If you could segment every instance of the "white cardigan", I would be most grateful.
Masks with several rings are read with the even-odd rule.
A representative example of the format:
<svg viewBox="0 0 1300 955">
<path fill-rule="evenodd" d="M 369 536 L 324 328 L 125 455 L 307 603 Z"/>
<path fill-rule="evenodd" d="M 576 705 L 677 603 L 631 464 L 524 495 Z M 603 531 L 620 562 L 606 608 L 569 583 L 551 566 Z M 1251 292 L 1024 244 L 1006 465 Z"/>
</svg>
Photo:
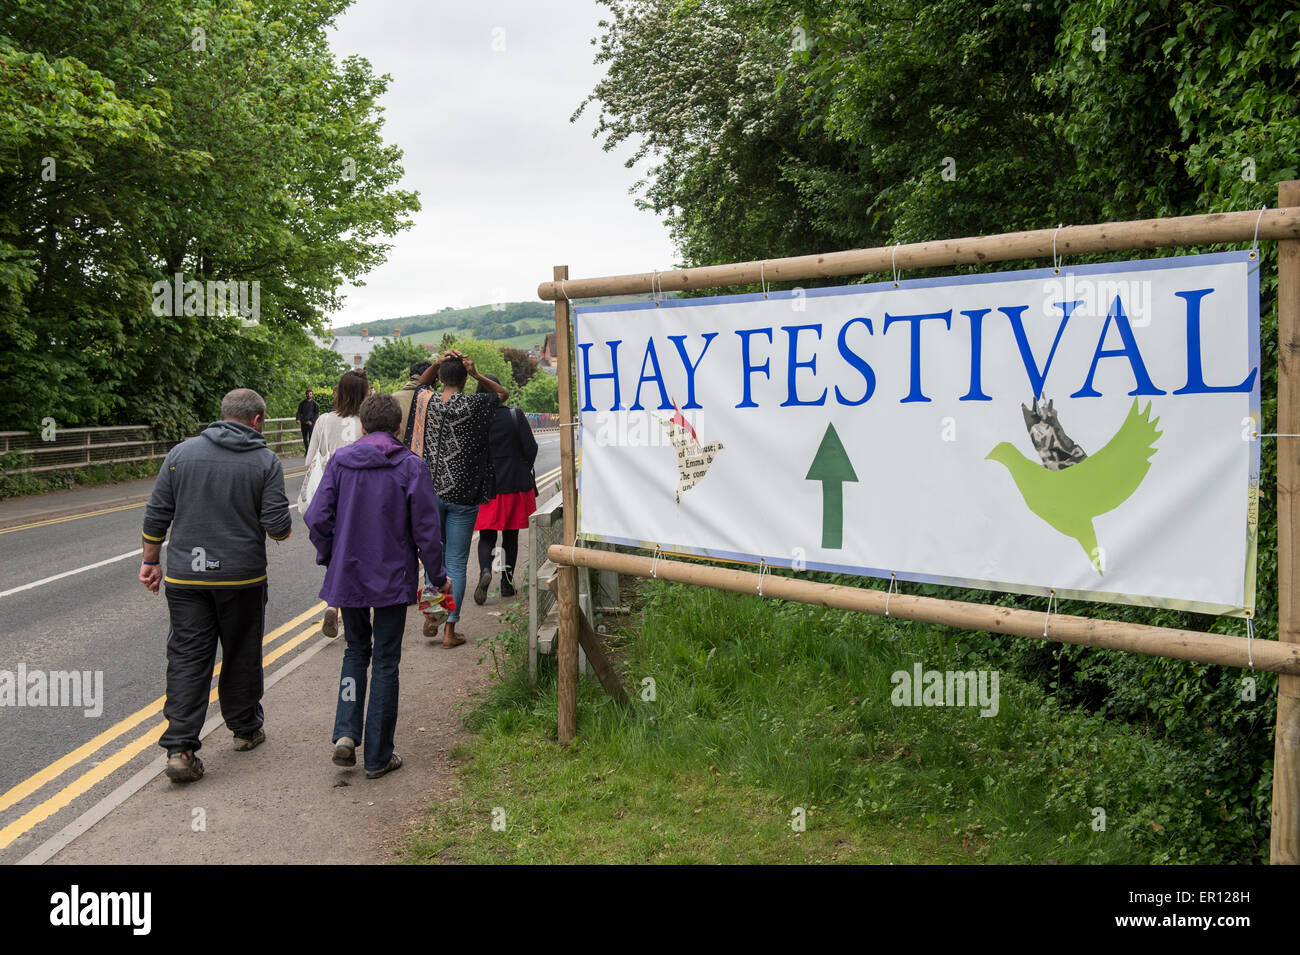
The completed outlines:
<svg viewBox="0 0 1300 955">
<path fill-rule="evenodd" d="M 309 466 L 314 460 L 319 452 L 324 458 L 325 464 L 337 449 L 354 442 L 362 436 L 362 432 L 359 417 L 353 416 L 344 418 L 331 411 L 322 415 L 312 428 L 312 433 L 306 457 Z"/>
</svg>

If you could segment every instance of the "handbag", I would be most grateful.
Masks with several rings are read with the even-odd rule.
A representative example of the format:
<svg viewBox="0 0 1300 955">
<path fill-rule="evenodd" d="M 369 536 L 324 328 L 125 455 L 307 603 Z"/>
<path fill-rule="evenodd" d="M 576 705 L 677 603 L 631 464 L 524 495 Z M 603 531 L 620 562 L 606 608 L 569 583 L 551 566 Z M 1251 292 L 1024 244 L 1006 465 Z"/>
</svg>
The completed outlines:
<svg viewBox="0 0 1300 955">
<path fill-rule="evenodd" d="M 299 492 L 297 500 L 297 506 L 300 515 L 304 515 L 322 479 L 325 463 L 322 455 L 319 451 L 310 465 Z"/>
</svg>

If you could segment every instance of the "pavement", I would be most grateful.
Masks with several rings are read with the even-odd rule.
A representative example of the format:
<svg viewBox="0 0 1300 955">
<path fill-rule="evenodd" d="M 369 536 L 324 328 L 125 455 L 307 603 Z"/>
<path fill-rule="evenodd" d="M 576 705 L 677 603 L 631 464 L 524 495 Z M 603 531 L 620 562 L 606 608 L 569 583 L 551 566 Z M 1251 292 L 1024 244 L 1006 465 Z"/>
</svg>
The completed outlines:
<svg viewBox="0 0 1300 955">
<path fill-rule="evenodd" d="M 92 717 L 69 705 L 5 710 L 0 730 L 0 864 L 193 863 L 379 863 L 397 860 L 404 834 L 438 801 L 456 794 L 451 750 L 468 736 L 461 722 L 467 703 L 489 680 L 476 643 L 501 632 L 504 605 L 494 584 L 486 606 L 475 606 L 467 590 L 461 628 L 470 641 L 449 651 L 422 635 L 419 610 L 408 607 L 396 742 L 404 767 L 378 780 L 367 780 L 361 768 L 341 769 L 330 762 L 334 706 L 344 641 L 321 636 L 320 574 L 298 517 L 292 538 L 269 553 L 271 592 L 264 643 L 266 742 L 251 753 L 235 753 L 214 701 L 204 733 L 205 778 L 190 785 L 173 784 L 161 774 L 165 761 L 156 743 L 161 725 L 166 618 L 164 601 L 143 591 L 135 578 L 140 512 L 153 482 L 147 480 L 0 502 L 0 533 L 10 557 L 0 571 L 0 669 L 103 671 L 103 712 Z M 538 477 L 558 463 L 558 435 L 539 435 Z M 285 460 L 291 501 L 301 480 L 301 460 Z M 545 480 L 542 498 L 549 497 L 558 482 Z M 527 555 L 526 531 L 520 545 L 521 562 Z M 477 559 L 471 549 L 471 583 Z"/>
<path fill-rule="evenodd" d="M 410 607 L 404 636 L 396 751 L 404 760 L 402 768 L 376 780 L 367 779 L 361 765 L 344 769 L 332 764 L 331 735 L 344 640 L 321 638 L 299 658 L 298 667 L 271 686 L 264 696 L 266 742 L 251 752 L 235 752 L 219 715 L 210 720 L 201 753 L 206 775 L 194 784 L 171 783 L 162 773 L 166 758 L 159 756 L 132 782 L 98 808 L 105 816 L 77 823 L 21 862 L 79 865 L 106 864 L 375 864 L 395 861 L 407 832 L 423 819 L 429 806 L 457 795 L 452 748 L 469 737 L 461 724 L 466 705 L 488 682 L 489 663 L 478 664 L 481 654 L 473 640 L 449 651 L 421 634 L 422 615 Z M 479 638 L 500 631 L 501 600 L 497 596 L 477 611 L 471 632 Z"/>
</svg>

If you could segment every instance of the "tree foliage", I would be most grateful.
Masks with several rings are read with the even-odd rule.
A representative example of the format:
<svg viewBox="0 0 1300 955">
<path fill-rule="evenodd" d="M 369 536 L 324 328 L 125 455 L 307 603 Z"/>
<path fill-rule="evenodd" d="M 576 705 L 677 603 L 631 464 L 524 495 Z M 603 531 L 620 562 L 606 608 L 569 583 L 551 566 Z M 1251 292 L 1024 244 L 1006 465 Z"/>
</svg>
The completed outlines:
<svg viewBox="0 0 1300 955">
<path fill-rule="evenodd" d="M 410 366 L 417 362 L 429 360 L 429 352 L 419 345 L 406 339 L 398 338 L 376 345 L 365 364 L 367 374 L 373 380 L 405 379 L 409 377 Z"/>
<path fill-rule="evenodd" d="M 328 49 L 327 31 L 350 0 L 125 0 L 92 8 L 67 0 L 9 0 L 0 28 L 0 370 L 0 376 L 23 385 L 0 393 L 0 427 L 34 427 L 47 415 L 64 425 L 149 420 L 184 430 L 215 414 L 222 393 L 237 385 L 272 393 L 287 380 L 286 359 L 304 346 L 323 313 L 338 306 L 337 290 L 384 260 L 387 238 L 406 227 L 418 203 L 413 193 L 398 189 L 400 151 L 382 142 L 378 99 L 389 81 L 356 56 L 337 62 Z M 259 295 L 256 323 L 207 309 L 204 295 L 190 308 L 159 306 L 152 286 L 178 275 L 185 281 L 256 282 Z"/>
<path fill-rule="evenodd" d="M 544 371 L 533 376 L 515 396 L 520 408 L 526 412 L 559 414 L 558 392 L 558 382 L 557 377 Z"/>
<path fill-rule="evenodd" d="M 537 360 L 532 357 L 524 350 L 512 347 L 503 347 L 501 351 L 503 356 L 511 366 L 512 378 L 516 387 L 522 387 L 534 376 L 538 369 Z"/>
</svg>

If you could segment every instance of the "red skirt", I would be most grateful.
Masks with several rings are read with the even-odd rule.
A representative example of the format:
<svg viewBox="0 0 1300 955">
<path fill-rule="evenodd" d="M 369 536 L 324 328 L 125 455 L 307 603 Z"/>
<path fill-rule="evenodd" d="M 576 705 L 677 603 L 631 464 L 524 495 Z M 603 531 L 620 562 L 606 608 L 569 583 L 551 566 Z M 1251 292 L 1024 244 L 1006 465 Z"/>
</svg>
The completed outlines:
<svg viewBox="0 0 1300 955">
<path fill-rule="evenodd" d="M 521 530 L 527 528 L 529 516 L 536 511 L 536 497 L 533 488 L 526 491 L 500 494 L 487 503 L 479 506 L 475 527 L 475 530 Z"/>
</svg>

